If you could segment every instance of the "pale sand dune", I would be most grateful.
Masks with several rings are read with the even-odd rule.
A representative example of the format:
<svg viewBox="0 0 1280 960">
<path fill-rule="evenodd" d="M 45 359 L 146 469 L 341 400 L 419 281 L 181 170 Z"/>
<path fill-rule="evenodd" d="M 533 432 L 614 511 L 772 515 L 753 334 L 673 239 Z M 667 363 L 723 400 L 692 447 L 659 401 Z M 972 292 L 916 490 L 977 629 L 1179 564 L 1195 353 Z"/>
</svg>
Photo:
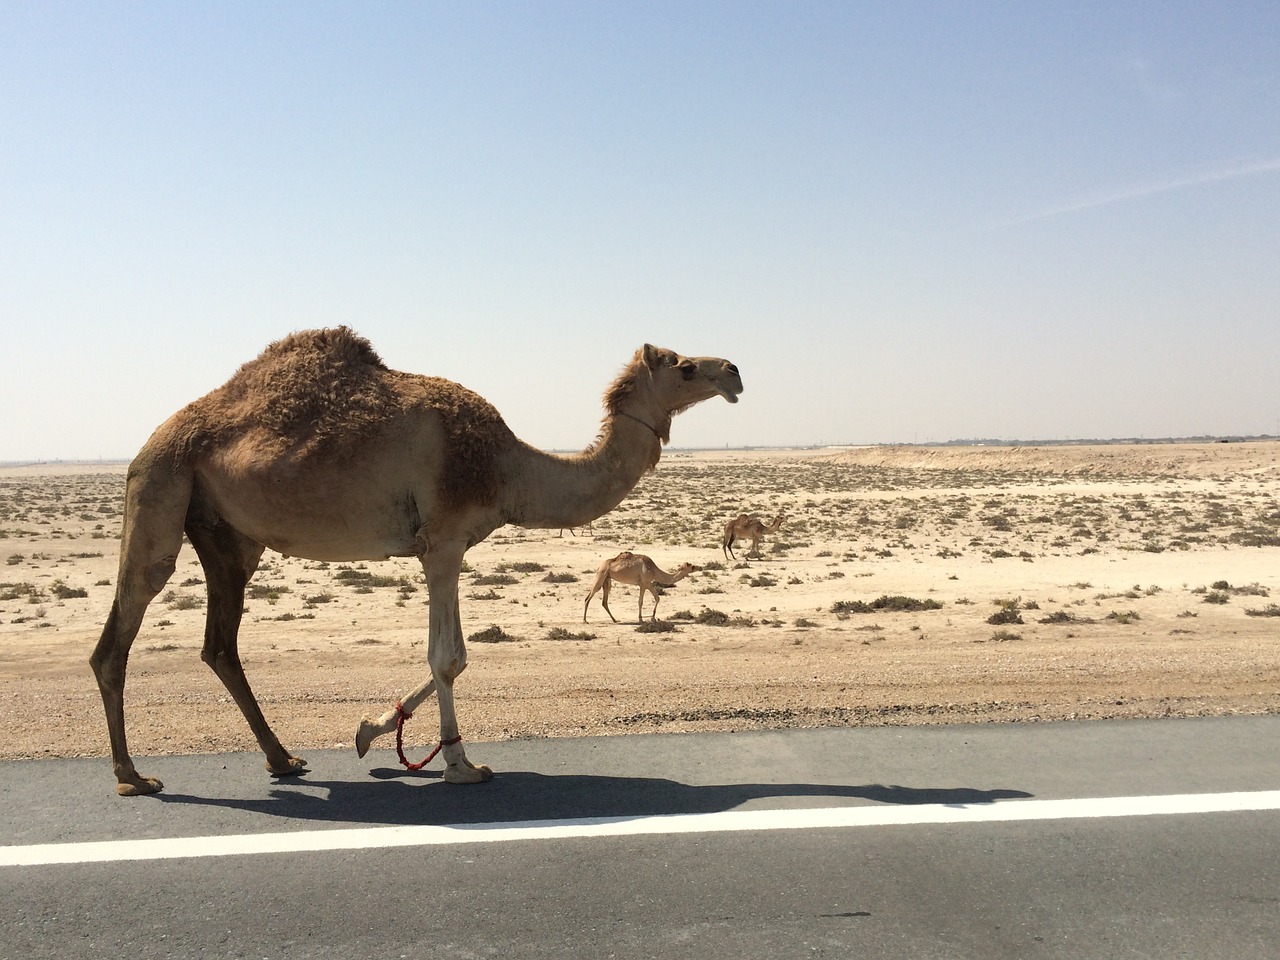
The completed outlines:
<svg viewBox="0 0 1280 960">
<path fill-rule="evenodd" d="M 1256 616 L 1280 603 L 1280 443 L 953 448 L 902 447 L 841 450 L 691 453 L 671 450 L 624 504 L 581 536 L 504 528 L 468 554 L 473 573 L 461 583 L 466 634 L 498 624 L 513 642 L 469 644 L 471 666 L 458 685 L 460 717 L 468 740 L 674 730 L 1280 712 L 1280 616 Z M 124 465 L 57 464 L 0 469 L 0 645 L 0 757 L 106 756 L 105 723 L 87 660 L 112 600 Z M 250 679 L 285 744 L 295 750 L 349 743 L 361 713 L 382 711 L 425 676 L 425 590 L 415 561 L 326 566 L 268 553 L 249 600 L 240 642 Z M 133 652 L 127 695 L 132 747 L 136 755 L 255 748 L 243 719 L 200 658 L 202 573 L 192 551 L 184 551 L 168 593 L 154 603 Z M 675 632 L 638 633 L 634 623 L 611 624 L 596 598 L 583 625 L 583 601 L 598 563 L 626 548 L 648 554 L 667 570 L 686 560 L 707 567 L 666 592 L 660 610 Z M 770 518 L 784 507 L 789 521 L 763 544 L 766 560 L 724 564 L 718 543 L 725 519 L 745 510 Z M 898 595 L 941 603 L 940 609 L 840 614 L 834 605 Z M 408 728 L 415 743 L 435 737 L 434 709 L 424 708 Z M 635 616 L 635 590 L 616 586 L 610 604 L 620 620 Z M 1000 601 L 1019 600 L 1021 624 L 988 624 Z M 704 610 L 728 614 L 728 626 L 697 623 Z"/>
</svg>

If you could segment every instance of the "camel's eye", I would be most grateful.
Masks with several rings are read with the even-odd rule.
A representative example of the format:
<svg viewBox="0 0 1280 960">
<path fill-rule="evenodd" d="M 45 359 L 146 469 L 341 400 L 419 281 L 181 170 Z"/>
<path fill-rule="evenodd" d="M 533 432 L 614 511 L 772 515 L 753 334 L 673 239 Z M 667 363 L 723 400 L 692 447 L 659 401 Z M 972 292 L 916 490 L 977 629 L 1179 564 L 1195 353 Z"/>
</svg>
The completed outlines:
<svg viewBox="0 0 1280 960">
<path fill-rule="evenodd" d="M 686 358 L 678 362 L 676 366 L 686 380 L 692 379 L 696 372 L 697 367 L 692 361 Z"/>
</svg>

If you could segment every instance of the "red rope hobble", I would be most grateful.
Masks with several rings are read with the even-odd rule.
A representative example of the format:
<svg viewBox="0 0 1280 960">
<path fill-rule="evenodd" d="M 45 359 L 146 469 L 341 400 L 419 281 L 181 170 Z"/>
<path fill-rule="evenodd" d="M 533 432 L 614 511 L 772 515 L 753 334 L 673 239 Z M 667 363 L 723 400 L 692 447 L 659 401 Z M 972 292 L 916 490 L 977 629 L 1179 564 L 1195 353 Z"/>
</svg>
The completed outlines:
<svg viewBox="0 0 1280 960">
<path fill-rule="evenodd" d="M 397 716 L 396 739 L 396 747 L 399 760 L 409 771 L 418 771 L 427 765 L 441 750 L 444 746 L 459 743 L 462 739 L 461 735 L 446 741 L 442 739 L 422 761 L 415 763 L 409 761 L 403 751 L 403 727 L 406 720 L 412 717 L 412 713 L 404 709 L 401 702 L 397 702 L 396 707 Z"/>
</svg>

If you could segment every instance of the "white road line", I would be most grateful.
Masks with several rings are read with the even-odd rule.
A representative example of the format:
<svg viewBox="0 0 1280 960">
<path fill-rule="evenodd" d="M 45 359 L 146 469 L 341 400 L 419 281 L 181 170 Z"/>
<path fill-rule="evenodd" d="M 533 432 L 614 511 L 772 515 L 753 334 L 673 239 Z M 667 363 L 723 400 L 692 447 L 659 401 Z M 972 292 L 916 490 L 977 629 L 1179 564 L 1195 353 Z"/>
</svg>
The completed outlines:
<svg viewBox="0 0 1280 960">
<path fill-rule="evenodd" d="M 922 824 L 955 824 L 1280 810 L 1280 790 L 1210 794 L 1046 800 L 1011 800 L 972 805 L 939 804 L 724 811 L 715 813 L 427 826 L 401 826 L 316 830 L 235 835 L 6 846 L 0 848 L 0 867 L 211 857 L 551 839 L 772 830 L 823 829 Z"/>
</svg>

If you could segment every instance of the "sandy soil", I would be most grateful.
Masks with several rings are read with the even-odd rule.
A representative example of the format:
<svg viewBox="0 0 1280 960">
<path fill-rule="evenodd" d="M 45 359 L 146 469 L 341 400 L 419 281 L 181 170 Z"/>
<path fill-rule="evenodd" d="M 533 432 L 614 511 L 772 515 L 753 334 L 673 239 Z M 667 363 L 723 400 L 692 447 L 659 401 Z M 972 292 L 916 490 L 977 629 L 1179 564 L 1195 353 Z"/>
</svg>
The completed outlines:
<svg viewBox="0 0 1280 960">
<path fill-rule="evenodd" d="M 621 507 L 578 534 L 505 528 L 471 551 L 462 589 L 471 665 L 458 684 L 459 714 L 468 740 L 664 731 L 1280 712 L 1280 443 L 873 449 L 669 454 Z M 124 465 L 0 467 L 0 758 L 106 756 L 101 704 L 86 662 L 111 602 L 121 515 Z M 323 564 L 268 554 L 250 590 L 241 645 L 250 679 L 282 740 L 293 750 L 349 745 L 361 714 L 382 712 L 425 677 L 425 588 L 415 562 Z M 247 726 L 199 655 L 203 625 L 202 570 L 189 549 L 134 645 L 127 696 L 131 743 L 135 755 L 255 749 Z M 635 589 L 615 587 L 612 623 L 595 599 L 583 624 L 583 601 L 598 563 L 624 549 L 647 553 L 668 570 L 687 560 L 705 567 L 662 597 L 663 632 L 637 632 Z M 768 519 L 784 509 L 788 520 L 763 546 L 763 559 L 725 561 L 719 546 L 723 522 L 744 510 Z M 424 709 L 407 729 L 414 745 L 435 738 L 434 710 Z"/>
</svg>

